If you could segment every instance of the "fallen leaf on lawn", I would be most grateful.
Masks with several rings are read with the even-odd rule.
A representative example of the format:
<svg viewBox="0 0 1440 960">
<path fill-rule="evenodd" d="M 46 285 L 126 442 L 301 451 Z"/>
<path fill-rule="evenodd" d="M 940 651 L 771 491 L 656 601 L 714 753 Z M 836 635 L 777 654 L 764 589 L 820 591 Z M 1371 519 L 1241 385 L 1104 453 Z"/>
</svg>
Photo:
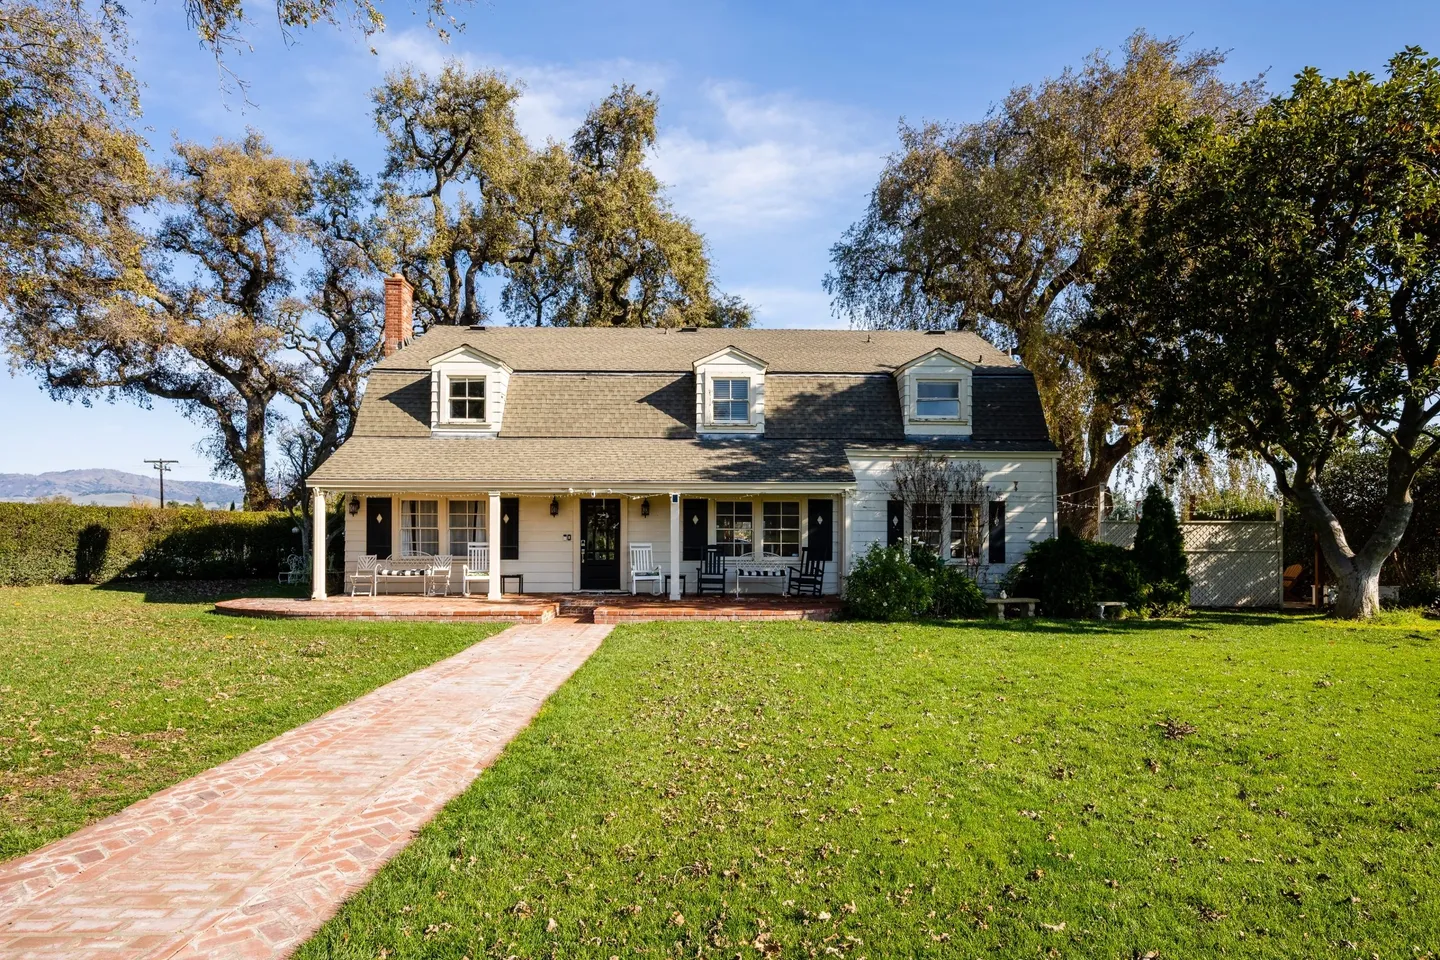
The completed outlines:
<svg viewBox="0 0 1440 960">
<path fill-rule="evenodd" d="M 1041 922 L 1040 925 L 1043 929 L 1053 932 L 1061 932 L 1065 930 L 1066 926 L 1066 922 L 1063 921 L 1057 924 L 1053 924 Z"/>
</svg>

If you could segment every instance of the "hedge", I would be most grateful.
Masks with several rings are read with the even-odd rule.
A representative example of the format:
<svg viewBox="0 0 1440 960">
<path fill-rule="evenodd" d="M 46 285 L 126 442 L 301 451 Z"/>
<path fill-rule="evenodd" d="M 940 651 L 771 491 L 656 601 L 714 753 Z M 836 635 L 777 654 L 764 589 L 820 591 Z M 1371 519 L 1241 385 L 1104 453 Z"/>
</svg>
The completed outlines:
<svg viewBox="0 0 1440 960">
<path fill-rule="evenodd" d="M 0 585 L 21 585 L 66 582 L 101 582 L 118 579 L 212 579 L 274 577 L 283 558 L 300 550 L 300 536 L 293 531 L 297 521 L 287 514 L 268 512 L 216 512 L 190 508 L 106 507 L 63 504 L 0 502 Z"/>
</svg>

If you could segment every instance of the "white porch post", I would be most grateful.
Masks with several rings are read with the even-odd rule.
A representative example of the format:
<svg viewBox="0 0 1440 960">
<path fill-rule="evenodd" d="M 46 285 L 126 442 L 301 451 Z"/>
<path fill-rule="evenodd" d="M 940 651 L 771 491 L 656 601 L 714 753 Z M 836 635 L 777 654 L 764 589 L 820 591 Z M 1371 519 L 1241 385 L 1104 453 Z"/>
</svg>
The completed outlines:
<svg viewBox="0 0 1440 960">
<path fill-rule="evenodd" d="M 488 496 L 487 522 L 488 528 L 487 537 L 488 545 L 489 567 L 487 585 L 487 600 L 501 600 L 501 499 L 499 493 L 491 492 Z"/>
<path fill-rule="evenodd" d="M 326 600 L 326 542 L 327 508 L 324 490 L 313 487 L 311 491 L 312 547 L 312 600 Z"/>
<path fill-rule="evenodd" d="M 679 493 L 671 493 L 670 498 L 670 579 L 669 600 L 681 600 L 681 564 L 682 550 L 681 497 Z"/>
<path fill-rule="evenodd" d="M 851 492 L 847 491 L 841 495 L 842 505 L 842 525 L 840 533 L 840 551 L 841 561 L 837 568 L 838 580 L 838 587 L 843 594 L 853 551 L 853 510 L 854 500 Z"/>
</svg>

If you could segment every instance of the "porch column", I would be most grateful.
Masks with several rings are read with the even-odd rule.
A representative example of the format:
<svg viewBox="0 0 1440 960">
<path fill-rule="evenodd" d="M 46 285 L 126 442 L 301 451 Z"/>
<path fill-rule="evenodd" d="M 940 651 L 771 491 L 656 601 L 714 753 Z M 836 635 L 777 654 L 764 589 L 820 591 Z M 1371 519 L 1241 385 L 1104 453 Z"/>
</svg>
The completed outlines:
<svg viewBox="0 0 1440 960">
<path fill-rule="evenodd" d="M 841 593 L 843 594 L 853 551 L 853 506 L 854 502 L 852 494 L 847 491 L 841 495 L 842 507 L 842 522 L 840 534 L 840 562 L 837 568 L 837 584 Z"/>
<path fill-rule="evenodd" d="M 326 600 L 326 542 L 327 508 L 324 490 L 313 487 L 311 491 L 312 547 L 312 600 Z"/>
<path fill-rule="evenodd" d="M 501 600 L 501 499 L 499 493 L 491 492 L 488 496 L 487 523 L 488 527 L 487 535 L 489 563 L 487 586 L 487 600 Z"/>
<path fill-rule="evenodd" d="M 681 564 L 682 550 L 681 497 L 679 493 L 670 493 L 670 579 L 669 600 L 681 600 Z"/>
</svg>

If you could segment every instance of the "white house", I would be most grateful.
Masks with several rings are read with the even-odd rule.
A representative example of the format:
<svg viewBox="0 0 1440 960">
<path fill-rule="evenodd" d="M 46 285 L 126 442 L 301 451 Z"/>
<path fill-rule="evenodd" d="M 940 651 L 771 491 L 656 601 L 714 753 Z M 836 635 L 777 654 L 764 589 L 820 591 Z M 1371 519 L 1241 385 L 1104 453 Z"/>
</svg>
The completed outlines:
<svg viewBox="0 0 1440 960">
<path fill-rule="evenodd" d="M 826 561 L 825 590 L 838 592 L 851 562 L 871 545 L 918 536 L 991 584 L 1036 541 L 1056 534 L 1055 458 L 1032 376 L 1004 353 L 972 333 L 771 329 L 436 327 L 412 337 L 410 286 L 399 276 L 387 280 L 386 355 L 370 375 L 353 436 L 307 479 L 314 496 L 346 495 L 346 571 L 364 556 L 452 555 L 462 563 L 469 543 L 488 544 L 489 597 L 506 588 L 533 593 L 630 589 L 628 544 L 649 543 L 676 599 L 684 576 L 691 591 L 708 546 L 715 546 L 733 568 L 764 556 L 797 563 L 802 553 Z M 975 463 L 984 471 L 985 503 L 901 505 L 886 486 L 893 462 L 923 451 Z M 317 538 L 313 561 L 324 569 L 324 540 Z M 324 577 L 315 576 L 316 596 L 324 596 Z M 980 536 L 959 536 L 968 521 Z"/>
</svg>

